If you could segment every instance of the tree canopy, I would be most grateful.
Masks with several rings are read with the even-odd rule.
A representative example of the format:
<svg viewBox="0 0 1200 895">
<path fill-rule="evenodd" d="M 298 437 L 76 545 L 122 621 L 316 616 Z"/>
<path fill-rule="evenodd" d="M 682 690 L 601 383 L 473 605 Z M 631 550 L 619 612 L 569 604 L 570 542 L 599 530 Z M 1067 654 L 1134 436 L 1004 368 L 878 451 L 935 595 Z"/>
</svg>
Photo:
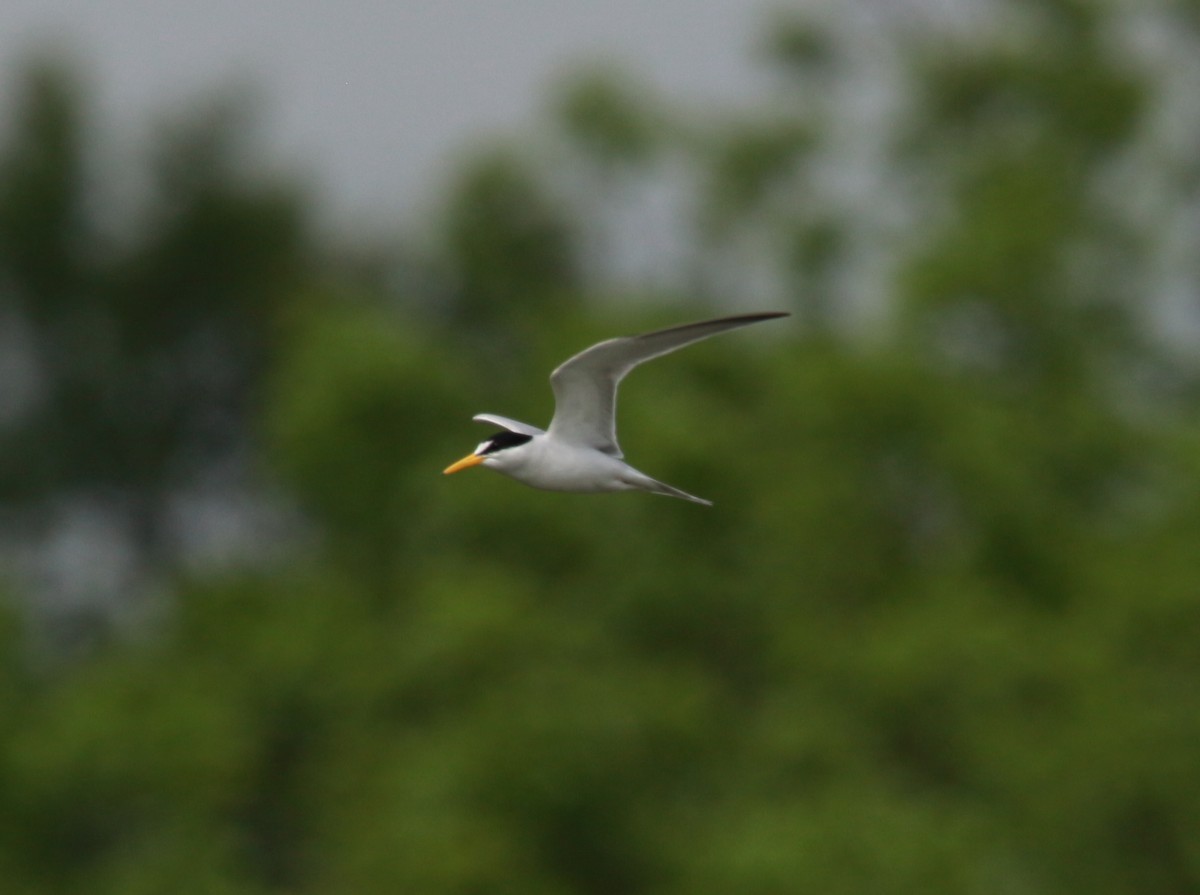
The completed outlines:
<svg viewBox="0 0 1200 895">
<path fill-rule="evenodd" d="M 690 108 L 610 70 L 585 70 L 557 85 L 540 128 L 479 148 L 395 248 L 350 246 L 329 235 L 303 186 L 257 158 L 236 103 L 199 106 L 145 135 L 138 190 L 106 195 L 84 81 L 59 60 L 28 67 L 0 147 L 0 588 L 0 872 L 6 891 L 36 893 L 690 893 L 1176 893 L 1200 890 L 1200 504 L 1198 189 L 1200 102 L 1187 80 L 1200 53 L 1196 3 L 1013 2 L 959 30 L 928 14 L 863 19 L 830 10 L 777 17 L 764 26 L 765 96 L 732 108 Z M 445 480 L 438 471 L 481 437 L 469 416 L 487 410 L 544 424 L 552 409 L 545 374 L 570 353 L 601 339 L 747 307 L 791 309 L 794 325 L 705 343 L 636 372 L 622 393 L 621 440 L 636 466 L 717 502 L 712 510 L 646 495 L 549 495 L 482 472 Z"/>
</svg>

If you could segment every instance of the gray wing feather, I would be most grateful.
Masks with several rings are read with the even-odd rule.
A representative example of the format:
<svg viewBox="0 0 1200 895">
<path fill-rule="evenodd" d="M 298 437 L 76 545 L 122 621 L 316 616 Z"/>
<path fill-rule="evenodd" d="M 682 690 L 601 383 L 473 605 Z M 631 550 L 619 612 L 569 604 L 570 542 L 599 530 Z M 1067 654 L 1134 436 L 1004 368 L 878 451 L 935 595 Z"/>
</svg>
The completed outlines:
<svg viewBox="0 0 1200 895">
<path fill-rule="evenodd" d="M 491 424 L 515 433 L 533 436 L 543 434 L 544 430 L 535 426 L 494 414 L 481 413 L 474 416 L 473 421 Z"/>
<path fill-rule="evenodd" d="M 634 336 L 611 339 L 597 344 L 572 357 L 559 366 L 550 376 L 556 404 L 555 414 L 548 430 L 550 436 L 565 442 L 590 447 L 616 457 L 622 456 L 616 437 L 615 412 L 618 385 L 624 376 L 637 365 L 711 336 L 755 323 L 788 315 L 779 311 L 722 318 L 683 325 Z"/>
</svg>

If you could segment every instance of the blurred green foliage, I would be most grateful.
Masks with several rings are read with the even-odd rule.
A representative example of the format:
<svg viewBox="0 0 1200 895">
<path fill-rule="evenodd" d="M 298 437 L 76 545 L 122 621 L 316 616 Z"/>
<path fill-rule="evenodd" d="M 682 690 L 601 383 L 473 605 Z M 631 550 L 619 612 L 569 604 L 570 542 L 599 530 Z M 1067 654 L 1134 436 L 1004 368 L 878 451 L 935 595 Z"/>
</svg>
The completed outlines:
<svg viewBox="0 0 1200 895">
<path fill-rule="evenodd" d="M 882 172 L 912 209 L 893 232 L 852 212 L 825 189 L 849 112 L 806 94 L 859 78 L 851 36 L 835 19 L 777 19 L 767 43 L 793 105 L 670 112 L 621 81 L 587 77 L 560 97 L 556 123 L 573 159 L 510 148 L 479 154 L 450 186 L 427 242 L 365 278 L 316 233 L 304 192 L 247 166 L 239 119 L 219 109 L 153 135 L 145 200 L 111 220 L 95 208 L 85 94 L 60 67 L 30 69 L 0 156 L 0 307 L 16 372 L 0 414 L 0 497 L 8 545 L 44 551 L 76 500 L 99 507 L 128 543 L 130 592 L 165 593 L 168 608 L 130 628 L 101 600 L 88 644 L 30 637 L 39 617 L 70 627 L 53 586 L 12 566 L 0 629 L 0 869 L 5 891 L 28 893 L 782 893 L 1180 893 L 1200 890 L 1200 441 L 1194 348 L 1163 335 L 1200 313 L 1198 269 L 1163 270 L 1155 234 L 1110 196 L 1114 172 L 1161 156 L 1153 115 L 1168 86 L 1120 42 L 1131 24 L 1123 6 L 1065 1 L 1011 6 L 1008 25 L 967 35 L 882 29 L 909 112 L 878 138 Z M 480 439 L 468 417 L 485 409 L 541 422 L 551 413 L 545 372 L 590 341 L 706 314 L 677 296 L 712 275 L 798 311 L 799 326 L 721 339 L 637 372 L 622 404 L 623 444 L 638 466 L 718 502 L 712 511 L 649 496 L 546 495 L 481 472 L 446 481 L 437 471 Z M 690 260 L 670 289 L 633 301 L 587 264 L 587 193 L 560 189 L 567 171 L 661 166 L 681 162 L 693 183 Z M 189 539 L 199 492 L 231 520 L 244 502 L 282 508 L 289 526 L 248 536 L 236 562 L 206 561 Z M 846 271 L 868 261 L 887 274 L 871 323 L 845 324 Z M 1176 220 L 1197 207 L 1193 158 L 1141 174 L 1176 177 L 1152 220 Z M 1163 27 L 1187 5 L 1162 3 L 1134 24 Z M 1193 304 L 1164 310 L 1150 299 L 1167 281 Z"/>
</svg>

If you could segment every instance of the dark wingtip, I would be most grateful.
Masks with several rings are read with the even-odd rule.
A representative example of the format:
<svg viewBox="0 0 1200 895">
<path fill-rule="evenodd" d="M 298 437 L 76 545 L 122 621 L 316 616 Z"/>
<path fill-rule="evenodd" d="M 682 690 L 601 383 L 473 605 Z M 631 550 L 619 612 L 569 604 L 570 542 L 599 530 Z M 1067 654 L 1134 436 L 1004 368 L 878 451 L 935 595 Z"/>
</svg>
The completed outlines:
<svg viewBox="0 0 1200 895">
<path fill-rule="evenodd" d="M 788 317 L 792 316 L 791 312 L 785 311 L 769 311 L 735 315 L 719 318 L 710 322 L 735 323 L 742 323 L 747 324 Z"/>
<path fill-rule="evenodd" d="M 758 312 L 740 315 L 736 315 L 727 319 L 764 320 L 781 318 L 791 316 L 791 312 L 787 311 L 771 311 L 767 312 Z"/>
</svg>

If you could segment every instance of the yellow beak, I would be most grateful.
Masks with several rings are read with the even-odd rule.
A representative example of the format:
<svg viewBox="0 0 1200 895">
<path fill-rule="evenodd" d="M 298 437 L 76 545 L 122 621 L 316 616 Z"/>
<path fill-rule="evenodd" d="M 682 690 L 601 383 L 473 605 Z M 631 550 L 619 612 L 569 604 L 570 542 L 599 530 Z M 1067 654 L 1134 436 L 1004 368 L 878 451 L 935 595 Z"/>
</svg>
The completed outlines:
<svg viewBox="0 0 1200 895">
<path fill-rule="evenodd" d="M 444 475 L 452 474 L 467 468 L 481 464 L 485 458 L 482 455 L 471 454 L 452 464 L 443 471 Z"/>
</svg>

